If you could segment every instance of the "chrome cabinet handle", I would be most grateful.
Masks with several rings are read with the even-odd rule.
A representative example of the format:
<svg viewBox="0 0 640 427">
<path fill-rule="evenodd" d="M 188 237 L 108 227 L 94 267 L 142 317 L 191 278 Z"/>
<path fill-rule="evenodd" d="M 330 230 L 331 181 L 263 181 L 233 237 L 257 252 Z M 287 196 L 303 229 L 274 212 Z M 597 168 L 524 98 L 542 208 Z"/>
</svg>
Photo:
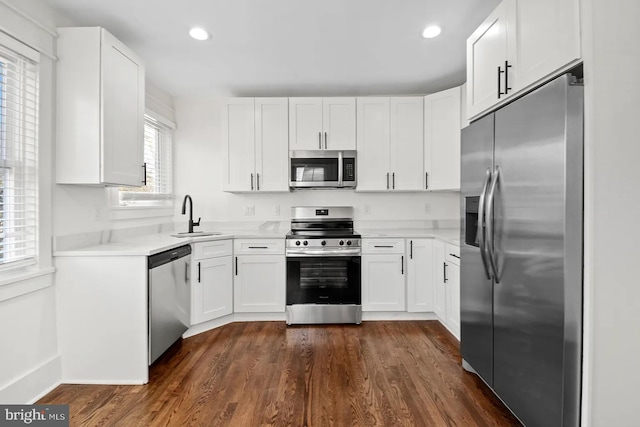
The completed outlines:
<svg viewBox="0 0 640 427">
<path fill-rule="evenodd" d="M 487 279 L 491 280 L 492 278 L 487 258 L 486 247 L 486 242 L 485 238 L 486 234 L 484 213 L 485 211 L 485 204 L 487 191 L 492 177 L 491 168 L 487 168 L 481 194 L 479 199 L 478 218 L 478 243 L 480 250 L 481 257 L 484 269 Z"/>
<path fill-rule="evenodd" d="M 260 189 L 260 180 L 259 173 L 257 173 L 256 176 L 256 184 L 258 185 L 256 185 L 258 192 Z"/>
<path fill-rule="evenodd" d="M 238 257 L 235 257 L 235 275 L 238 276 Z"/>
<path fill-rule="evenodd" d="M 396 172 L 392 173 L 392 189 L 395 189 L 395 173 Z"/>
<path fill-rule="evenodd" d="M 250 246 L 247 248 L 252 249 L 268 249 L 268 247 L 266 246 Z"/>
<path fill-rule="evenodd" d="M 500 283 L 499 273 L 495 251 L 495 240 L 493 224 L 494 208 L 494 200 L 496 188 L 500 177 L 500 170 L 499 166 L 495 166 L 494 177 L 489 193 L 487 204 L 486 225 L 487 237 L 487 244 L 489 255 L 489 259 L 494 278 L 496 283 Z"/>
<path fill-rule="evenodd" d="M 505 76 L 505 90 L 504 94 L 506 95 L 512 88 L 509 87 L 508 78 L 508 69 L 512 67 L 513 66 L 509 65 L 507 60 L 505 60 L 505 72 L 504 70 Z"/>
<path fill-rule="evenodd" d="M 410 244 L 410 259 L 413 259 L 413 242 L 411 239 Z"/>
<path fill-rule="evenodd" d="M 389 188 L 389 173 L 387 173 L 386 176 L 386 180 L 387 184 L 386 185 L 388 191 Z"/>
<path fill-rule="evenodd" d="M 375 248 L 392 248 L 395 246 L 391 245 L 374 245 Z"/>
<path fill-rule="evenodd" d="M 404 257 L 402 254 L 401 259 L 401 274 L 404 275 Z"/>
<path fill-rule="evenodd" d="M 327 132 L 324 132 L 325 145 L 325 149 L 327 149 L 328 143 Z"/>
<path fill-rule="evenodd" d="M 142 166 L 143 170 L 143 181 L 142 179 L 143 186 L 146 186 L 147 184 L 147 164 L 145 161 Z"/>
<path fill-rule="evenodd" d="M 457 255 L 450 253 L 449 255 L 458 259 L 459 259 L 461 258 Z"/>
<path fill-rule="evenodd" d="M 501 75 L 503 72 L 500 66 L 498 66 L 497 79 L 498 79 L 497 86 L 497 99 L 500 99 L 503 94 L 501 88 Z"/>
<path fill-rule="evenodd" d="M 198 262 L 198 281 L 200 284 L 201 280 L 201 264 L 202 263 Z"/>
<path fill-rule="evenodd" d="M 447 265 L 445 261 L 443 264 L 443 269 L 444 283 L 447 283 L 448 280 L 447 275 Z"/>
<path fill-rule="evenodd" d="M 428 172 L 425 172 L 425 189 L 428 189 L 429 185 L 428 187 Z"/>
<path fill-rule="evenodd" d="M 319 149 L 322 149 L 322 135 L 320 131 L 319 134 Z"/>
<path fill-rule="evenodd" d="M 250 174 L 251 189 L 253 192 L 254 188 L 253 173 Z"/>
</svg>

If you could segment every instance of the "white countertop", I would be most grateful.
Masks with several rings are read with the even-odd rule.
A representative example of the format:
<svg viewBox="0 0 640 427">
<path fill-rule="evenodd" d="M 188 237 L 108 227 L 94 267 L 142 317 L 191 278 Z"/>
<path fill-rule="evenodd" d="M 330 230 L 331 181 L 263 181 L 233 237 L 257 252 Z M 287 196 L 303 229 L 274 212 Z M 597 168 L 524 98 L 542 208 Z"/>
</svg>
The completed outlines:
<svg viewBox="0 0 640 427">
<path fill-rule="evenodd" d="M 171 236 L 177 232 L 162 234 L 150 234 L 127 239 L 121 239 L 117 241 L 105 243 L 73 249 L 55 251 L 53 256 L 149 256 L 163 251 L 172 249 L 187 244 L 200 242 L 238 238 L 259 239 L 281 239 L 285 237 L 286 233 L 274 231 L 248 230 L 226 230 L 220 234 L 205 236 L 177 237 Z"/>
<path fill-rule="evenodd" d="M 219 232 L 224 233 L 209 236 L 173 237 L 176 232 L 149 234 L 93 245 L 72 249 L 55 251 L 53 256 L 68 257 L 97 256 L 147 256 L 178 247 L 186 244 L 209 241 L 231 239 L 284 239 L 287 231 L 282 231 L 251 229 L 220 230 Z M 399 228 L 397 229 L 363 229 L 355 230 L 365 238 L 435 238 L 454 245 L 460 245 L 460 233 L 458 229 Z"/>
</svg>

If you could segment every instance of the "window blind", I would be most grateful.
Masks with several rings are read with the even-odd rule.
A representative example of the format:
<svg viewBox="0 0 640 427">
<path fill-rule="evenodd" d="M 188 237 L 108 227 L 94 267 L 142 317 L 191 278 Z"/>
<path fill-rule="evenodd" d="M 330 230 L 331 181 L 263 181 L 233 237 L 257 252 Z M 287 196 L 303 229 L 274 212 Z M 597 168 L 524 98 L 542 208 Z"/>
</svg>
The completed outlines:
<svg viewBox="0 0 640 427">
<path fill-rule="evenodd" d="M 145 116 L 144 135 L 144 160 L 146 167 L 146 185 L 135 188 L 120 188 L 119 195 L 119 206 L 145 206 L 154 207 L 171 206 L 173 197 L 172 192 L 172 155 L 171 151 L 172 139 L 172 132 L 170 128 L 155 120 L 149 116 Z"/>
<path fill-rule="evenodd" d="M 8 266 L 17 266 L 36 262 L 37 248 L 38 214 L 37 161 L 38 113 L 38 70 L 37 55 L 28 48 L 2 35 L 0 39 L 0 265 L 4 268 Z"/>
</svg>

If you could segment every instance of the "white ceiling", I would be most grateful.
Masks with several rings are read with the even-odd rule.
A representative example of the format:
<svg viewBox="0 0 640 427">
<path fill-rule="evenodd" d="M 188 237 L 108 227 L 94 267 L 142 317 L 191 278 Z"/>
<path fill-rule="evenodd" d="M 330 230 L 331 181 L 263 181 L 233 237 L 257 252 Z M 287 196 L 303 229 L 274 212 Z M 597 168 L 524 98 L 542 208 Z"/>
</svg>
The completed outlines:
<svg viewBox="0 0 640 427">
<path fill-rule="evenodd" d="M 175 96 L 203 95 L 208 96 L 302 96 L 416 94 L 435 92 L 465 82 L 465 40 L 501 0 L 104 0 L 41 0 L 82 26 L 103 26 L 142 57 L 146 65 L 148 78 L 156 85 Z M 187 36 L 189 28 L 196 25 L 206 27 L 214 35 L 210 41 L 198 42 Z M 431 40 L 421 38 L 421 31 L 430 23 L 439 23 L 443 28 L 442 36 Z"/>
</svg>

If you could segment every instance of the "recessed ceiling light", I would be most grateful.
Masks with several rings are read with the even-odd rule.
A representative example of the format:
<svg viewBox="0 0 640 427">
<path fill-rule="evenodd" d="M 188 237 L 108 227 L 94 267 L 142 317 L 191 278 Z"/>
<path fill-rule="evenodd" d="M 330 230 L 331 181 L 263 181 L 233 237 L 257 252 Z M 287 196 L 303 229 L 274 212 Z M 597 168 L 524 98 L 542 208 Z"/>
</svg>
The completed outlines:
<svg viewBox="0 0 640 427">
<path fill-rule="evenodd" d="M 202 28 L 198 27 L 194 27 L 190 29 L 189 34 L 192 38 L 201 41 L 207 40 L 211 38 L 211 34 L 209 32 Z"/>
<path fill-rule="evenodd" d="M 432 38 L 436 37 L 441 34 L 442 30 L 439 26 L 435 25 L 431 25 L 427 27 L 426 27 L 422 34 L 423 38 Z"/>
</svg>

